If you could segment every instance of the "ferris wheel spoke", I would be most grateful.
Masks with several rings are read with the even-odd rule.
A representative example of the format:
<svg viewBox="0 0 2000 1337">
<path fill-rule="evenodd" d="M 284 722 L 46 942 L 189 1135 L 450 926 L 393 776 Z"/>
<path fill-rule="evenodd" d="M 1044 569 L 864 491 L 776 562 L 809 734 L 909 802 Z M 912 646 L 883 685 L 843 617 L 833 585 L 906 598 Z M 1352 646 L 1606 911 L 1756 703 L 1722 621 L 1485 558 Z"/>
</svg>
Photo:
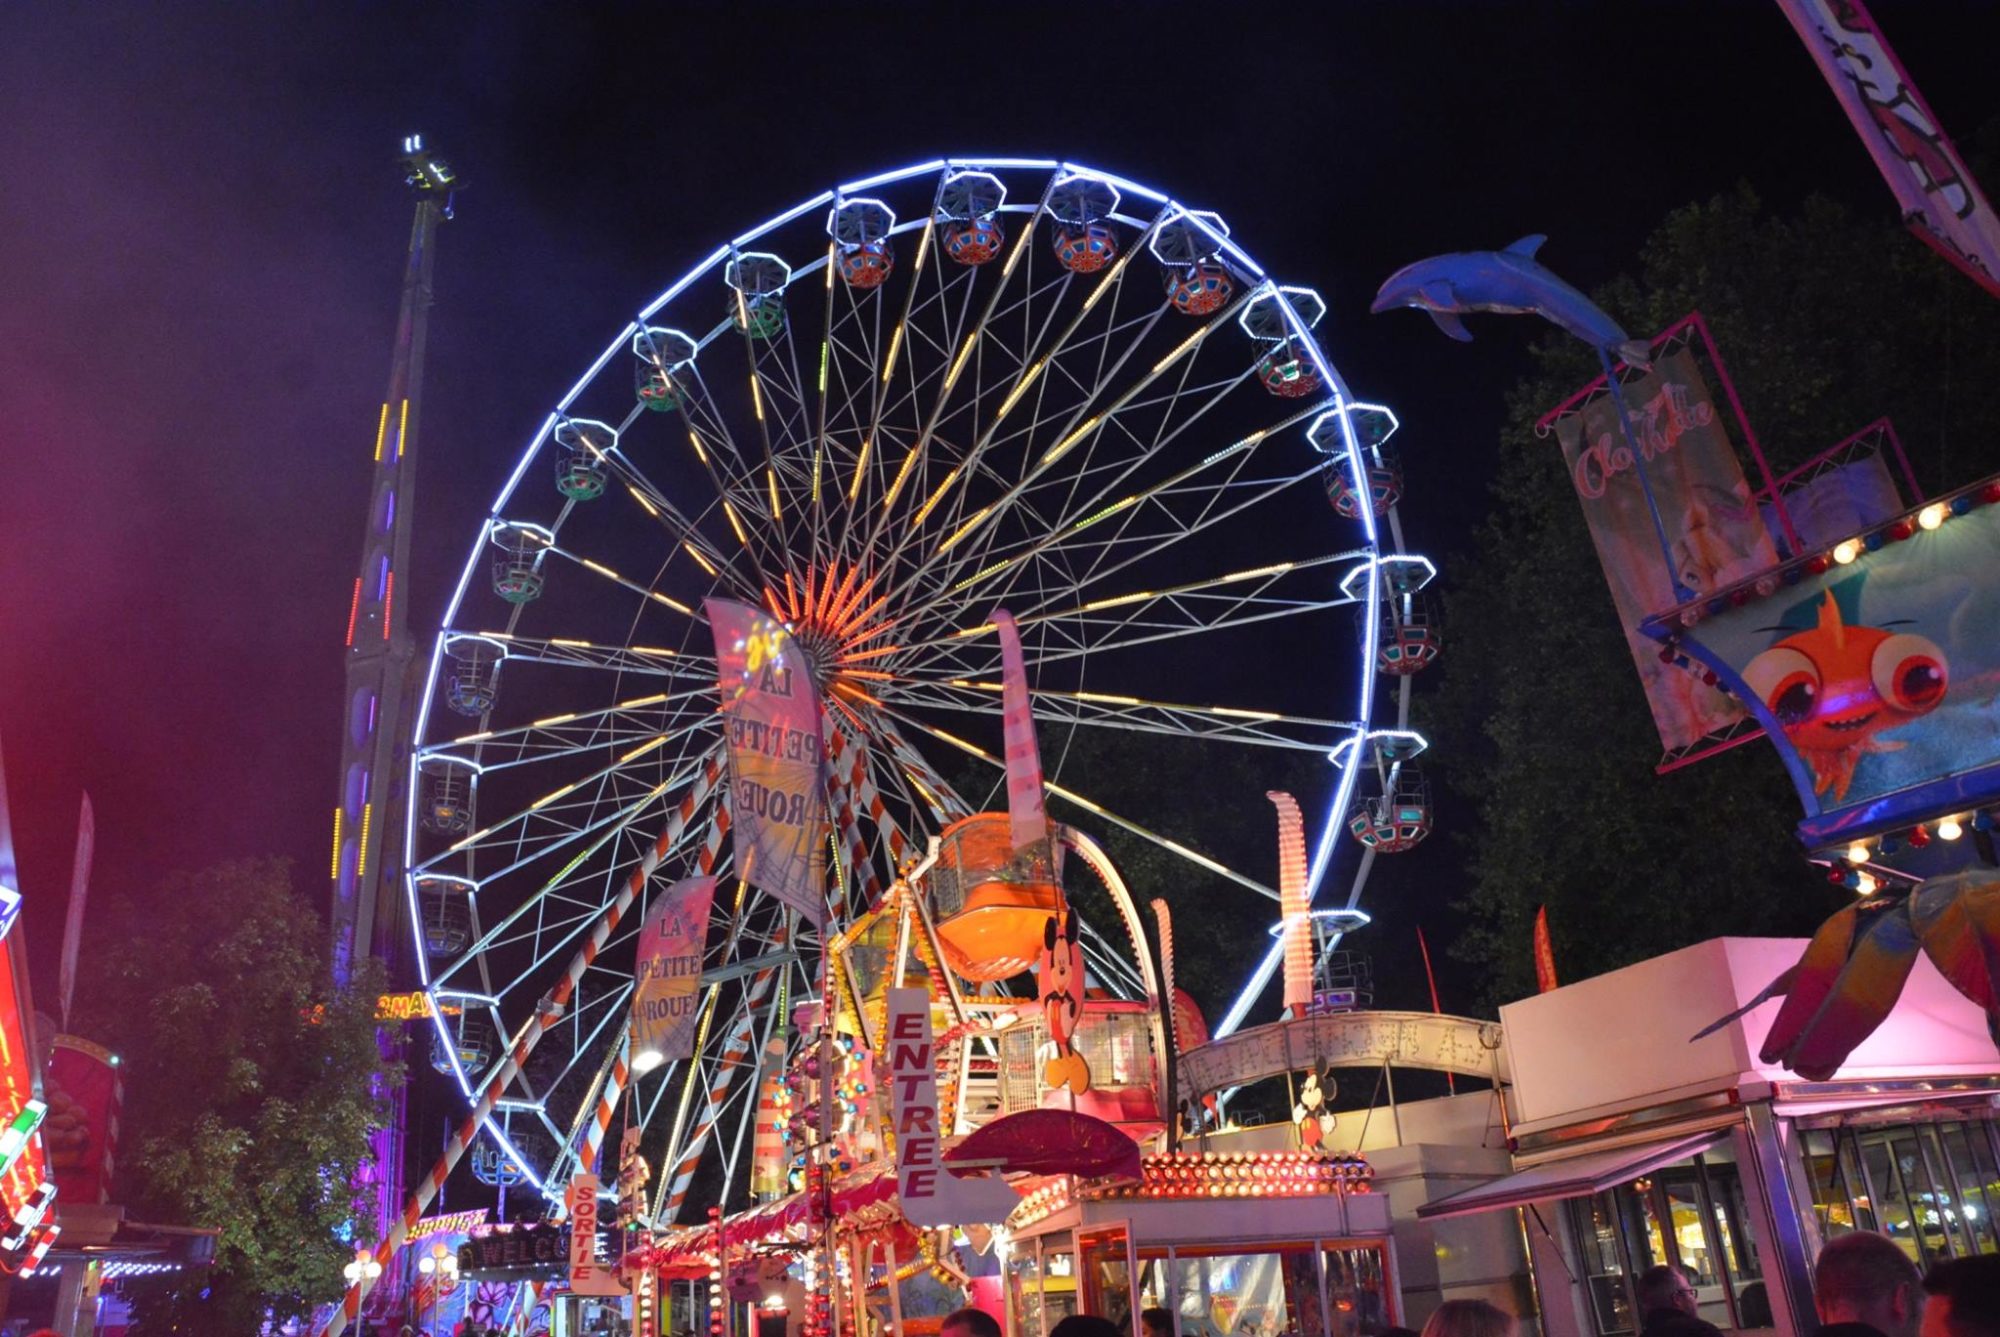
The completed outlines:
<svg viewBox="0 0 2000 1337">
<path fill-rule="evenodd" d="M 510 631 L 474 631 L 454 633 L 455 638 L 491 641 L 505 647 L 507 659 L 566 667 L 601 669 L 623 674 L 638 674 L 712 684 L 715 675 L 713 657 L 660 646 L 606 644 L 582 639 L 529 637 Z"/>
<path fill-rule="evenodd" d="M 1068 626 L 1075 643 L 1067 649 L 1030 651 L 1027 661 L 1032 666 L 1097 651 L 1148 643 L 1166 637 L 1218 631 L 1355 604 L 1358 597 L 1341 590 L 1324 593 L 1325 585 L 1307 578 L 1322 567 L 1352 564 L 1367 557 L 1365 550 L 1273 564 L 1156 590 L 1138 590 L 1050 610 L 1029 604 L 1014 616 L 1021 627 Z M 983 621 L 941 634 L 936 639 L 911 641 L 899 649 L 902 656 L 927 660 L 922 669 L 897 669 L 902 660 L 886 656 L 892 676 L 964 676 L 965 660 L 953 648 L 993 633 L 993 623 Z"/>
<path fill-rule="evenodd" d="M 450 867 L 454 857 L 490 844 L 505 862 L 496 867 L 481 867 L 473 885 L 484 886 L 504 881 L 536 864 L 582 845 L 562 867 L 489 928 L 459 959 L 462 964 L 504 940 L 504 934 L 531 914 L 541 911 L 569 885 L 568 879 L 592 857 L 625 832 L 635 820 L 681 788 L 700 785 L 713 760 L 719 762 L 720 740 L 708 752 L 695 758 L 695 764 L 622 804 L 584 812 L 587 820 L 574 824 L 547 823 L 545 840 L 532 841 L 519 818 L 506 819 L 411 869 L 419 883 L 427 873 Z M 437 973 L 440 979 L 453 972 L 449 969 Z M 701 800 L 705 804 L 713 801 L 712 793 Z"/>
<path fill-rule="evenodd" d="M 1149 700 L 1133 696 L 1082 691 L 1068 692 L 1037 690 L 1030 693 L 1036 719 L 1059 725 L 1078 725 L 1298 750 L 1323 755 L 1354 732 L 1355 723 L 1222 706 L 1198 706 Z M 1001 682 L 958 680 L 898 687 L 888 699 L 900 706 L 946 710 L 990 716 L 1002 689 Z"/>
<path fill-rule="evenodd" d="M 416 751 L 419 762 L 445 762 L 490 773 L 544 761 L 564 759 L 586 752 L 620 752 L 616 765 L 627 766 L 667 743 L 684 729 L 712 718 L 712 686 L 634 698 L 592 710 L 560 714 L 515 727 L 488 730 L 439 741 Z M 463 749 L 474 749 L 475 756 L 461 755 Z"/>
<path fill-rule="evenodd" d="M 611 457 L 628 493 L 636 504 L 678 542 L 679 547 L 710 579 L 723 579 L 739 597 L 755 597 L 754 580 L 746 579 L 736 568 L 735 558 L 714 542 L 640 470 L 620 450 Z"/>
<path fill-rule="evenodd" d="M 1111 811 L 1095 801 L 1052 781 L 1044 780 L 1044 792 L 1071 803 L 1168 852 L 1205 870 L 1274 900 L 1280 897 L 1276 890 L 1227 866 L 1192 848 Z M 1005 761 L 984 748 L 901 711 L 884 707 L 885 712 L 909 728 L 958 751 L 981 760 L 1004 774 Z"/>
<path fill-rule="evenodd" d="M 1145 339 L 1171 306 L 1157 302 L 1132 321 L 1123 347 L 1112 357 L 1110 335 L 1096 347 L 1097 359 L 1087 378 L 1074 375 L 1058 358 L 1054 363 L 1083 393 L 1062 424 L 1019 480 L 988 508 L 977 522 L 989 524 L 988 515 L 1004 515 L 1012 502 L 1048 476 L 1070 453 L 1086 443 L 1093 453 L 1102 453 L 1121 433 L 1128 442 L 1134 468 L 1172 437 L 1166 433 L 1184 393 L 1154 393 L 1162 378 L 1178 366 L 1184 392 L 1199 354 L 1213 332 L 1238 313 L 1242 301 L 1209 318 L 1136 381 L 1089 418 L 1083 416 L 1138 353 Z M 1173 434 L 1200 418 L 1251 373 L 1247 368 L 1238 375 L 1212 385 Z M 1142 418 L 1147 410 L 1156 410 L 1166 407 L 1150 433 L 1140 424 L 1127 425 L 1125 415 Z M 1066 485 L 1073 494 L 1081 481 L 1072 477 Z M 915 573 L 919 578 L 930 563 L 926 562 Z M 943 554 L 934 550 L 931 561 Z M 962 568 L 969 556 L 958 559 Z"/>
</svg>

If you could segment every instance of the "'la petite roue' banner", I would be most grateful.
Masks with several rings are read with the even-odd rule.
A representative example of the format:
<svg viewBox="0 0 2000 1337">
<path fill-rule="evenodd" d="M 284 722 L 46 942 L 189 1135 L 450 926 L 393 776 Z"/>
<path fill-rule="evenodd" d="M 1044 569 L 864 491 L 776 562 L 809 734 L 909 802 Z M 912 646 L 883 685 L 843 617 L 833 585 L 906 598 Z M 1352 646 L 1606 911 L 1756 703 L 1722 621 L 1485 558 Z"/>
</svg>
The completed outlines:
<svg viewBox="0 0 2000 1337">
<path fill-rule="evenodd" d="M 704 604 L 715 638 L 721 708 L 728 728 L 734 846 L 738 875 L 818 923 L 824 918 L 825 854 L 829 829 L 823 787 L 824 748 L 817 694 L 807 662 L 781 623 L 764 611 L 731 600 L 709 599 Z"/>
<path fill-rule="evenodd" d="M 649 1071 L 669 1059 L 683 1059 L 692 1055 L 707 925 L 715 883 L 712 877 L 698 877 L 677 882 L 660 894 L 641 926 L 638 943 L 633 1000 L 632 1068 L 639 1072 Z"/>
<path fill-rule="evenodd" d="M 1648 616 L 1676 606 L 1674 574 L 1698 596 L 1774 567 L 1779 559 L 1747 483 L 1737 455 L 1690 346 L 1657 356 L 1650 371 L 1619 387 L 1642 458 L 1636 462 L 1618 418 L 1618 399 L 1602 393 L 1556 420 L 1555 428 L 1663 744 L 1672 753 L 1743 720 L 1745 711 L 1722 692 L 1660 662 L 1657 645 L 1638 630 Z M 1666 568 L 1636 466 L 1643 462 L 1673 557 L 1675 571 Z"/>
</svg>

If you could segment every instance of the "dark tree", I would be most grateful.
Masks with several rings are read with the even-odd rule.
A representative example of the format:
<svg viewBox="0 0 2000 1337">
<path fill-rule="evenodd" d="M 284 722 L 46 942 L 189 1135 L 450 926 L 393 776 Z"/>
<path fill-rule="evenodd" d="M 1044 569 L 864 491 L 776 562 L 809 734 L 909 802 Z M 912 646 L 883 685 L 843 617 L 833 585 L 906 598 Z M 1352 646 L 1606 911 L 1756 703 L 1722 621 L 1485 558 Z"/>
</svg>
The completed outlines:
<svg viewBox="0 0 2000 1337">
<path fill-rule="evenodd" d="M 293 884 L 288 862 L 266 859 L 227 862 L 195 874 L 166 877 L 140 904 L 124 903 L 109 916 L 130 930 L 101 949 L 83 995 L 83 1031 L 111 1045 L 124 1059 L 126 1097 L 121 1196 L 144 1218 L 219 1228 L 215 1269 L 185 1289 L 156 1292 L 141 1302 L 134 1333 L 255 1334 L 267 1309 L 293 1315 L 340 1294 L 358 1223 L 352 1182 L 370 1135 L 387 1113 L 376 1092 L 401 1074 L 385 1068 L 377 1050 L 373 1014 L 382 971 L 371 961 L 344 992 L 330 987 L 327 926 Z"/>
<path fill-rule="evenodd" d="M 1424 701 L 1442 778 L 1476 817 L 1461 844 L 1466 859 L 1465 928 L 1454 948 L 1494 1004 L 1532 991 L 1531 926 L 1537 906 L 1547 904 L 1559 973 L 1570 981 L 1722 934 L 1804 934 L 1842 900 L 1802 858 L 1792 832 L 1799 805 L 1768 745 L 1758 741 L 1661 777 L 1658 741 L 1556 441 L 1534 436 L 1533 422 L 1596 374 L 1595 356 L 1576 341 L 1551 335 L 1535 348 L 1537 371 L 1511 394 L 1489 514 L 1470 552 L 1446 565 L 1449 646 L 1437 691 Z M 1621 279 L 1596 296 L 1630 330 L 1657 331 L 1693 309 L 1704 313 L 1774 470 L 1781 473 L 1884 414 L 1892 416 L 1926 490 L 1960 486 L 2000 465 L 2000 305 L 1893 225 L 1858 222 L 1832 203 L 1812 199 L 1795 216 L 1773 216 L 1745 189 L 1670 214 L 1645 245 L 1638 279 Z"/>
</svg>

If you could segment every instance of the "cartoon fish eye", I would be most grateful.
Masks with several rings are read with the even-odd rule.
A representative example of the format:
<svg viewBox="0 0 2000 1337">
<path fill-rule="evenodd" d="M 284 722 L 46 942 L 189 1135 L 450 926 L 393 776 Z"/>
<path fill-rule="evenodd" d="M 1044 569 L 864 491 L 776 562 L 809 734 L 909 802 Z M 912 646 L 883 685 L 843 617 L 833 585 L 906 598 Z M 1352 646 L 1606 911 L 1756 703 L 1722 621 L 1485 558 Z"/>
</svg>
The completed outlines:
<svg viewBox="0 0 2000 1337">
<path fill-rule="evenodd" d="M 1924 711 L 1935 707 L 1945 695 L 1948 685 L 1948 669 L 1944 654 L 1935 643 L 1924 637 L 1908 633 L 1889 636 L 1874 651 L 1871 662 L 1871 674 L 1876 690 L 1883 700 L 1904 711 Z"/>
<path fill-rule="evenodd" d="M 1812 715 L 1821 687 L 1820 671 L 1812 659 L 1798 650 L 1781 646 L 1764 651 L 1750 661 L 1743 673 L 1744 682 L 1770 710 L 1782 725 L 1793 726 L 1804 722 Z"/>
</svg>

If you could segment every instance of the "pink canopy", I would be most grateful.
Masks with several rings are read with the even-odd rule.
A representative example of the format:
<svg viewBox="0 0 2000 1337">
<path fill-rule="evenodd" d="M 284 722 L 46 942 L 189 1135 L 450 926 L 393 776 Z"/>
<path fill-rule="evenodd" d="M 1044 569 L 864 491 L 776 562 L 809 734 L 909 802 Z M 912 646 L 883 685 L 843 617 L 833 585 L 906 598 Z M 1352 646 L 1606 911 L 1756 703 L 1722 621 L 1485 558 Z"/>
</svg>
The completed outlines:
<svg viewBox="0 0 2000 1337">
<path fill-rule="evenodd" d="M 1062 1109 L 1036 1109 L 1017 1113 L 990 1122 L 970 1134 L 942 1156 L 945 1166 L 960 1177 L 990 1169 L 1003 1174 L 1025 1173 L 1043 1175 L 1072 1174 L 1090 1178 L 1111 1177 L 1137 1179 L 1142 1169 L 1139 1146 L 1117 1127 L 1098 1118 Z"/>
</svg>

